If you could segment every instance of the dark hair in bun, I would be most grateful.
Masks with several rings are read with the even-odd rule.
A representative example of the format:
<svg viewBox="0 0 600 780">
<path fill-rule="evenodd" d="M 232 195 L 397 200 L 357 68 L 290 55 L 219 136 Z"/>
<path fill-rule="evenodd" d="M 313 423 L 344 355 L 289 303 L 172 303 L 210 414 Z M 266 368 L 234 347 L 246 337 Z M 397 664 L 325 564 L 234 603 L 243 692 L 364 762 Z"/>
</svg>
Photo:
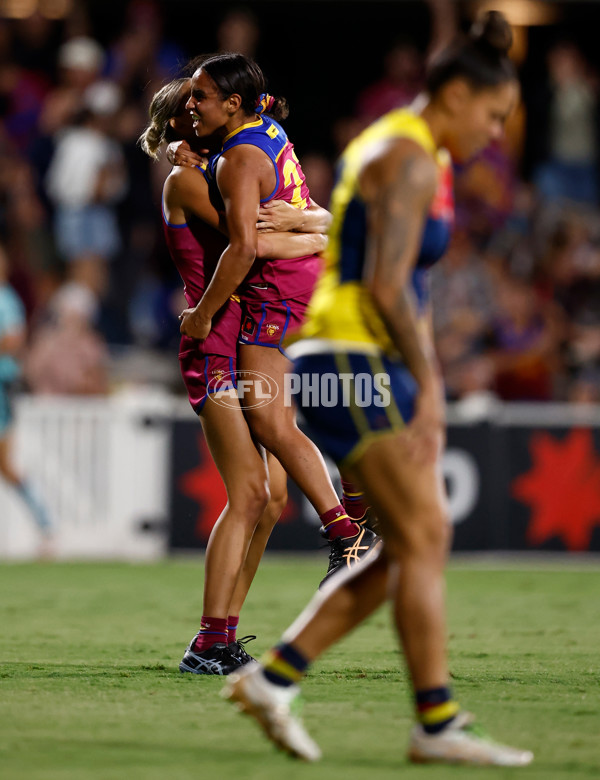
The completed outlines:
<svg viewBox="0 0 600 780">
<path fill-rule="evenodd" d="M 507 55 L 513 43 L 513 36 L 511 27 L 502 13 L 498 11 L 490 11 L 481 15 L 473 24 L 469 32 L 469 37 L 473 42 L 486 46 L 495 51 L 500 55 Z"/>
<path fill-rule="evenodd" d="M 512 30 L 504 15 L 497 11 L 488 11 L 476 19 L 467 35 L 462 35 L 433 58 L 428 67 L 427 72 L 426 84 L 429 94 L 433 96 L 443 86 L 452 79 L 462 78 L 469 82 L 473 88 L 478 89 L 493 87 L 516 79 L 516 70 L 508 55 L 513 41 Z"/>
</svg>

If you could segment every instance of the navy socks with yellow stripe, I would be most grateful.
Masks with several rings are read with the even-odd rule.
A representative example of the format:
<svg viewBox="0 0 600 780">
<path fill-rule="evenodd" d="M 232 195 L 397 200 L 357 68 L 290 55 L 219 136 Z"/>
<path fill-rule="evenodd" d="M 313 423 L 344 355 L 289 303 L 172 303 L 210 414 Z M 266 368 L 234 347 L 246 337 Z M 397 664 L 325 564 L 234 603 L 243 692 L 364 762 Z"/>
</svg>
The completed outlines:
<svg viewBox="0 0 600 780">
<path fill-rule="evenodd" d="M 310 662 L 296 649 L 291 644 L 281 643 L 266 654 L 262 661 L 264 675 L 267 680 L 276 685 L 287 687 L 300 682 L 304 675 Z"/>
<path fill-rule="evenodd" d="M 433 734 L 438 733 L 451 722 L 459 711 L 459 704 L 453 699 L 451 689 L 447 687 L 442 687 L 417 691 L 415 697 L 416 701 L 417 717 L 426 733 Z"/>
<path fill-rule="evenodd" d="M 434 734 L 441 731 L 452 721 L 460 709 L 458 703 L 453 699 L 451 689 L 447 687 L 416 691 L 416 699 L 417 717 L 423 728 L 428 734 Z M 266 654 L 262 661 L 264 677 L 273 684 L 284 687 L 300 683 L 305 674 L 310 662 L 301 652 L 292 645 L 287 643 L 280 643 Z"/>
</svg>

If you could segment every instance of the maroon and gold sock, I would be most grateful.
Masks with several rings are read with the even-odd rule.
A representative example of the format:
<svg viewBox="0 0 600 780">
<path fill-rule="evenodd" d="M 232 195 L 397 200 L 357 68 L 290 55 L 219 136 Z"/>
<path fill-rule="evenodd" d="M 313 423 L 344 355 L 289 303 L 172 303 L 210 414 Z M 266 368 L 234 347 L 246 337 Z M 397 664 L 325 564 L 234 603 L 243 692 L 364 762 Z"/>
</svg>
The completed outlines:
<svg viewBox="0 0 600 780">
<path fill-rule="evenodd" d="M 342 504 L 348 516 L 355 520 L 361 520 L 364 516 L 368 508 L 364 493 L 357 488 L 353 483 L 342 479 L 341 482 L 343 494 L 342 495 Z"/>
<path fill-rule="evenodd" d="M 338 505 L 319 516 L 326 536 L 329 541 L 339 537 L 348 538 L 355 536 L 359 533 L 360 527 L 352 521 L 345 511 L 343 505 Z"/>
<path fill-rule="evenodd" d="M 237 637 L 237 630 L 239 623 L 239 616 L 233 616 L 229 615 L 227 621 L 227 640 L 229 644 L 235 642 Z"/>
<path fill-rule="evenodd" d="M 215 618 L 208 616 L 202 616 L 200 631 L 196 639 L 194 646 L 194 650 L 200 652 L 208 649 L 217 643 L 223 643 L 227 644 L 228 640 L 227 623 L 227 618 Z"/>
</svg>

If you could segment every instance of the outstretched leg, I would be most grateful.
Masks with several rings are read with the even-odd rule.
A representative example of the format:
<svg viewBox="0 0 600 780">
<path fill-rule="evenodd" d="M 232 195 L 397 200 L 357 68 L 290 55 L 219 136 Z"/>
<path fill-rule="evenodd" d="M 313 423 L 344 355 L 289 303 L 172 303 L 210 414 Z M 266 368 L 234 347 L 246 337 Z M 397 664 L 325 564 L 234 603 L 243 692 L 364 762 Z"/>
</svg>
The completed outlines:
<svg viewBox="0 0 600 780">
<path fill-rule="evenodd" d="M 277 458 L 285 470 L 307 497 L 320 516 L 340 503 L 328 473 L 322 454 L 316 446 L 297 426 L 294 406 L 285 405 L 284 389 L 284 376 L 291 368 L 290 362 L 278 349 L 253 345 L 240 347 L 238 367 L 241 371 L 253 371 L 263 373 L 275 382 L 280 392 L 271 403 L 262 406 L 258 404 L 259 398 L 254 398 L 254 388 L 250 388 L 246 403 L 246 416 L 251 430 L 260 443 Z"/>
</svg>

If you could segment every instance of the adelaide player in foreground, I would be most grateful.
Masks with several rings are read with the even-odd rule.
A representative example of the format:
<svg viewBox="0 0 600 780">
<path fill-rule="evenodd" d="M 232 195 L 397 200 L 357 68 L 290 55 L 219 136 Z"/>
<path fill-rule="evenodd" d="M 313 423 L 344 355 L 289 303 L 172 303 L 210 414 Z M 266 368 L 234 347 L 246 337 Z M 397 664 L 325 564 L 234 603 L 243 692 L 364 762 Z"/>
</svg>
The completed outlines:
<svg viewBox="0 0 600 780">
<path fill-rule="evenodd" d="M 455 41 L 432 61 L 428 69 L 427 93 L 410 108 L 392 111 L 363 132 L 345 150 L 331 205 L 333 220 L 326 257 L 327 267 L 313 298 L 304 332 L 308 338 L 295 346 L 295 370 L 299 374 L 371 375 L 374 404 L 365 408 L 347 404 L 341 391 L 338 406 L 302 408 L 315 441 L 362 487 L 379 520 L 384 549 L 351 570 L 334 576 L 326 590 L 317 596 L 260 664 L 254 662 L 230 678 L 223 694 L 256 719 L 275 745 L 304 760 L 318 760 L 321 752 L 295 713 L 299 684 L 310 663 L 391 597 L 395 623 L 412 683 L 416 722 L 410 736 L 408 754 L 411 761 L 522 766 L 532 762 L 532 753 L 496 744 L 472 729 L 473 716 L 459 706 L 450 687 L 446 647 L 444 567 L 451 538 L 440 461 L 444 438 L 443 391 L 428 326 L 426 269 L 443 255 L 450 235 L 453 213 L 450 156 L 464 162 L 502 134 L 505 122 L 518 98 L 517 76 L 508 55 L 513 35 L 502 13 L 488 12 L 477 21 L 468 35 Z M 374 377 L 389 375 L 389 403 L 385 403 Z"/>
</svg>

